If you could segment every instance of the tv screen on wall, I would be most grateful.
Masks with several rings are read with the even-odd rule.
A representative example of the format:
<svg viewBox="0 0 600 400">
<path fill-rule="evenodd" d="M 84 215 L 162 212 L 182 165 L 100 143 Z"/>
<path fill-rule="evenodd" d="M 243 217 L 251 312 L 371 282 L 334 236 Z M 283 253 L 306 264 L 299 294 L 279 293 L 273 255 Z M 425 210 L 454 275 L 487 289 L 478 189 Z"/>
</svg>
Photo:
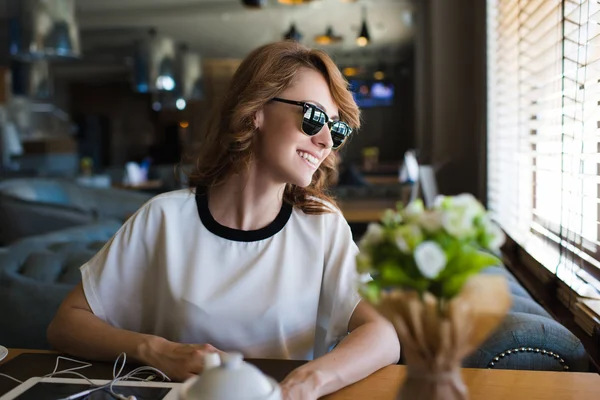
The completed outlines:
<svg viewBox="0 0 600 400">
<path fill-rule="evenodd" d="M 394 87 L 392 83 L 387 81 L 353 80 L 350 80 L 350 89 L 358 106 L 362 108 L 378 107 L 389 106 L 393 105 L 393 101 L 395 93 Z"/>
</svg>

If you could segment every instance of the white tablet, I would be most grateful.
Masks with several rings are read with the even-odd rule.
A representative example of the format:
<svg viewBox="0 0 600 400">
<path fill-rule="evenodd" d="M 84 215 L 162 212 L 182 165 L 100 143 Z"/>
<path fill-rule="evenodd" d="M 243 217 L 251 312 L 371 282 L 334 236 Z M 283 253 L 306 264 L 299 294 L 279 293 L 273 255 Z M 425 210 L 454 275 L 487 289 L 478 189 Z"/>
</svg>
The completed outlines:
<svg viewBox="0 0 600 400">
<path fill-rule="evenodd" d="M 29 379 L 1 397 L 0 400 L 55 400 L 68 398 L 73 395 L 95 388 L 89 382 L 83 379 L 59 378 L 40 378 L 38 377 Z M 133 396 L 139 400 L 177 400 L 179 391 L 180 383 L 164 382 L 149 382 L 128 381 L 124 382 L 119 382 L 113 385 L 113 391 L 126 397 Z M 107 388 L 94 391 L 86 395 L 82 395 L 77 399 L 96 400 L 116 400 Z M 109 383 L 109 380 L 98 380 L 92 379 L 91 381 L 97 385 L 103 385 Z"/>
</svg>

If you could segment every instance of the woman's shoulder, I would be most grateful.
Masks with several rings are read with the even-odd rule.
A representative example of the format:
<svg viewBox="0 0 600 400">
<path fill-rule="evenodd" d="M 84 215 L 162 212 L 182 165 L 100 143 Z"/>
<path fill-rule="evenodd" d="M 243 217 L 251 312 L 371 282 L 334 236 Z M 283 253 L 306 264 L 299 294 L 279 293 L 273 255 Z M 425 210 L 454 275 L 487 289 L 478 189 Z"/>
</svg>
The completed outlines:
<svg viewBox="0 0 600 400">
<path fill-rule="evenodd" d="M 309 199 L 314 202 L 321 212 L 315 213 L 306 212 L 298 207 L 294 207 L 297 213 L 307 220 L 320 221 L 330 225 L 347 225 L 347 222 L 340 209 L 336 204 L 324 199 L 314 196 L 310 196 Z"/>
<path fill-rule="evenodd" d="M 145 207 L 158 207 L 181 204 L 190 201 L 195 202 L 195 190 L 188 188 L 180 189 L 159 194 L 153 197 L 146 202 Z"/>
<path fill-rule="evenodd" d="M 143 214 L 150 215 L 157 215 L 169 210 L 176 210 L 180 211 L 187 207 L 196 207 L 195 197 L 195 193 L 193 189 L 186 188 L 183 189 L 162 193 L 151 198 L 134 213 L 132 217 L 137 217 Z"/>
</svg>

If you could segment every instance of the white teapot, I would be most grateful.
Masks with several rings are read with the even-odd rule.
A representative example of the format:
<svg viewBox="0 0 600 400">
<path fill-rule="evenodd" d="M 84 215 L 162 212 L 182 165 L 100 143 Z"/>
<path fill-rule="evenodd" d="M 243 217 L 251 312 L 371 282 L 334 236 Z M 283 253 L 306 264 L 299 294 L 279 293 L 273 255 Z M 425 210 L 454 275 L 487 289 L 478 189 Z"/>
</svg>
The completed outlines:
<svg viewBox="0 0 600 400">
<path fill-rule="evenodd" d="M 279 384 L 273 379 L 263 374 L 257 367 L 244 361 L 241 353 L 227 353 L 220 355 L 216 353 L 209 353 L 204 356 L 204 371 L 198 376 L 187 380 L 182 386 L 180 392 L 180 400 L 282 400 Z"/>
</svg>

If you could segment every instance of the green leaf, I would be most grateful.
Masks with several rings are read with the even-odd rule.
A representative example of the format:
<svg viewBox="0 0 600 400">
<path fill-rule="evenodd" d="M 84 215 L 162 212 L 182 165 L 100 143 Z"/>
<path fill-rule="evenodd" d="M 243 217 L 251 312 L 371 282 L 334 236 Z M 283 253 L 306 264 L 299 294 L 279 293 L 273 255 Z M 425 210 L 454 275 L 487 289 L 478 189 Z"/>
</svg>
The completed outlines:
<svg viewBox="0 0 600 400">
<path fill-rule="evenodd" d="M 474 273 L 462 273 L 464 274 L 459 274 L 452 276 L 444 282 L 443 281 L 441 295 L 440 297 L 450 299 L 457 295 L 461 291 L 464 284 Z"/>
<path fill-rule="evenodd" d="M 401 266 L 390 263 L 383 266 L 381 270 L 381 281 L 382 287 L 386 287 L 411 288 L 421 292 L 426 290 L 429 285 L 429 280 L 421 276 L 413 265 L 405 265 Z"/>
<path fill-rule="evenodd" d="M 502 264 L 501 260 L 497 257 L 489 253 L 480 250 L 476 250 L 474 255 L 472 257 L 472 262 L 477 266 L 478 272 L 485 268 L 492 266 L 500 265 Z"/>
<path fill-rule="evenodd" d="M 384 214 L 381 219 L 381 222 L 385 229 L 386 228 L 392 228 L 392 229 L 401 224 L 402 220 L 402 217 L 399 212 L 396 211 L 391 209 L 386 209 L 388 210 L 385 210 Z"/>
<path fill-rule="evenodd" d="M 452 259 L 444 270 L 436 280 L 435 286 L 441 297 L 449 299 L 453 297 L 460 292 L 465 282 L 472 276 L 480 272 L 487 267 L 499 264 L 500 262 L 496 257 L 487 253 L 463 245 L 462 252 Z"/>
<path fill-rule="evenodd" d="M 403 210 L 405 206 L 403 202 L 401 201 L 400 201 L 396 203 L 396 211 L 400 213 Z"/>
<path fill-rule="evenodd" d="M 366 299 L 369 303 L 376 304 L 379 302 L 380 292 L 381 290 L 378 282 L 374 281 L 370 281 L 363 285 L 361 287 L 359 291 L 362 297 Z"/>
<path fill-rule="evenodd" d="M 381 272 L 381 278 L 387 283 L 394 285 L 405 286 L 409 286 L 412 279 L 402 268 L 402 267 L 391 264 L 387 264 L 382 267 Z"/>
</svg>

